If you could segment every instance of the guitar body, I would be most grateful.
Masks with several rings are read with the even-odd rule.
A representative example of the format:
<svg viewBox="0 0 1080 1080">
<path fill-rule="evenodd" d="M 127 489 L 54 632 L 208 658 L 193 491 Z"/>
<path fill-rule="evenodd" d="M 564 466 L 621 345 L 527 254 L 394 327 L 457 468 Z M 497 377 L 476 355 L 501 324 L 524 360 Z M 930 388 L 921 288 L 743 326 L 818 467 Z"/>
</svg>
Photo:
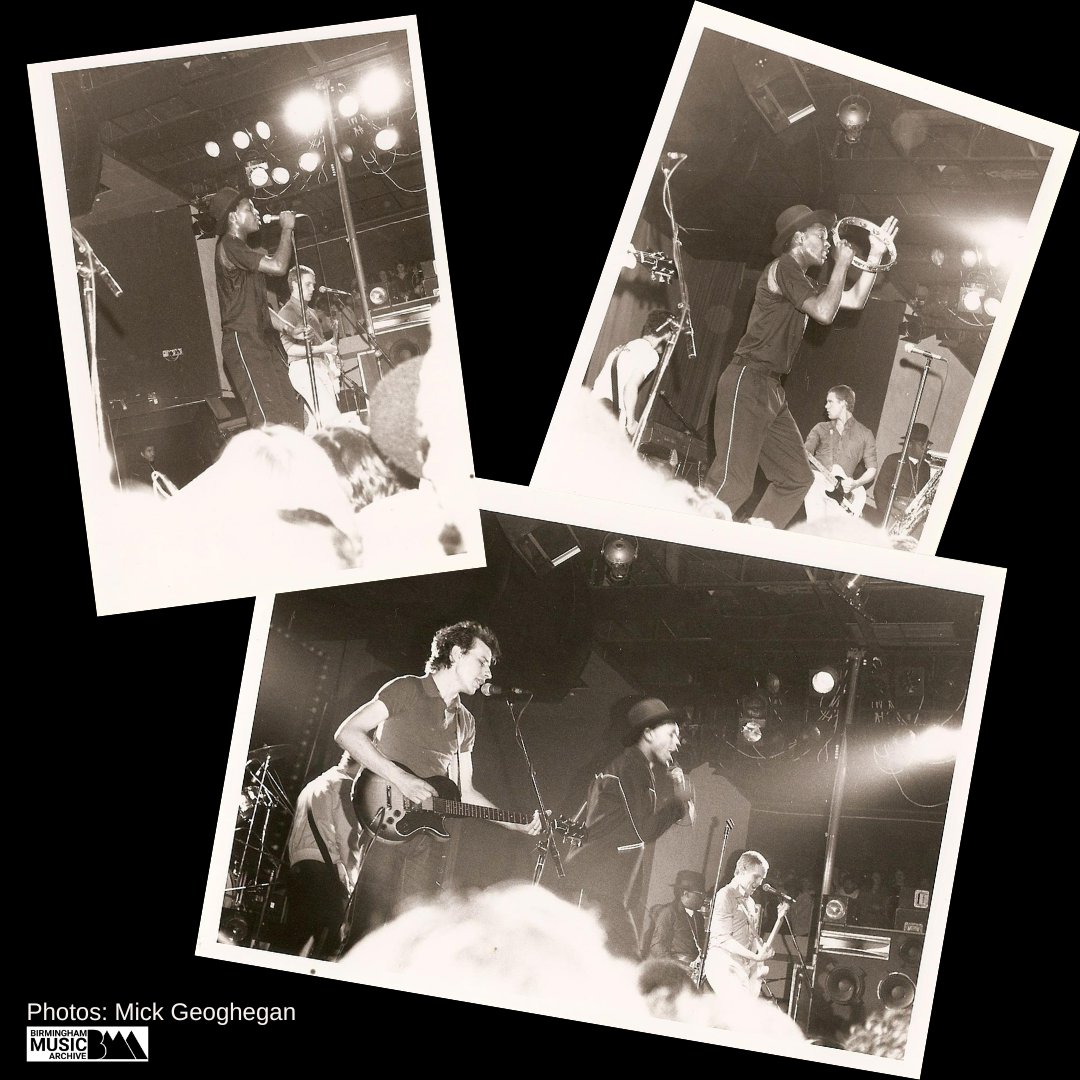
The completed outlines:
<svg viewBox="0 0 1080 1080">
<path fill-rule="evenodd" d="M 396 786 L 369 770 L 363 770 L 354 780 L 352 791 L 352 803 L 358 819 L 366 834 L 373 834 L 376 840 L 393 843 L 401 842 L 421 833 L 427 833 L 441 840 L 449 840 L 443 816 L 431 809 L 407 800 Z M 446 776 L 433 776 L 424 778 L 438 793 L 440 798 L 455 800 L 459 798 L 460 792 L 456 784 Z"/>
<path fill-rule="evenodd" d="M 814 483 L 807 498 L 812 498 L 816 495 L 822 507 L 822 512 L 841 512 L 853 517 L 861 517 L 867 499 L 866 488 L 859 486 L 846 493 L 843 488 L 841 481 L 852 478 L 836 463 L 829 470 L 812 455 L 807 453 L 808 460 L 814 470 Z"/>
</svg>

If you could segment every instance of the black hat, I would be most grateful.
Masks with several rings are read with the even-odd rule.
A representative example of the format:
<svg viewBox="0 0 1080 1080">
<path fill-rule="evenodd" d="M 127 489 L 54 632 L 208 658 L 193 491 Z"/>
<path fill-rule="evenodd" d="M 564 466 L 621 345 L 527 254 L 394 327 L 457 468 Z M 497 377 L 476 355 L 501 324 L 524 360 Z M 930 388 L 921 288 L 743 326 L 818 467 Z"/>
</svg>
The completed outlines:
<svg viewBox="0 0 1080 1080">
<path fill-rule="evenodd" d="M 700 872 L 688 870 L 680 870 L 676 876 L 673 886 L 676 892 L 689 891 L 706 892 L 704 875 Z"/>
<path fill-rule="evenodd" d="M 772 254 L 779 255 L 785 249 L 792 236 L 797 232 L 815 223 L 820 223 L 831 229 L 836 222 L 836 216 L 832 211 L 822 210 L 811 210 L 808 206 L 800 204 L 788 208 L 776 218 L 776 237 L 772 244 Z"/>
<path fill-rule="evenodd" d="M 929 439 L 929 430 L 928 425 L 918 422 L 912 425 L 910 438 L 910 442 L 919 442 L 926 443 L 927 446 L 932 445 Z M 904 437 L 901 437 L 900 441 L 901 445 L 905 442 Z"/>
<path fill-rule="evenodd" d="M 218 236 L 222 235 L 226 230 L 228 222 L 228 215 L 236 206 L 243 196 L 237 189 L 230 187 L 223 187 L 209 201 L 209 213 L 215 220 L 215 228 Z"/>
<path fill-rule="evenodd" d="M 662 700 L 655 698 L 647 698 L 638 702 L 629 710 L 626 718 L 627 726 L 623 740 L 625 745 L 630 745 L 637 741 L 645 730 L 667 722 L 678 723 L 681 715 L 670 710 Z"/>
</svg>

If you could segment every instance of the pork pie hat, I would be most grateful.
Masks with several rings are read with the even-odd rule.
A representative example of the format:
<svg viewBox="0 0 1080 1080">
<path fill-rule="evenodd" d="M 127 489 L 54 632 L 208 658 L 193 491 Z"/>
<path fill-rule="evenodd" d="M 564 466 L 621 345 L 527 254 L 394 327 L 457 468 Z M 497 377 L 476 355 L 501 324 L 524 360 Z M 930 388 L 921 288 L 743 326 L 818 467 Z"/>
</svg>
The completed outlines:
<svg viewBox="0 0 1080 1080">
<path fill-rule="evenodd" d="M 836 215 L 830 210 L 811 210 L 808 206 L 800 204 L 785 209 L 776 219 L 776 235 L 771 248 L 773 255 L 780 255 L 786 248 L 791 238 L 795 233 L 816 223 L 824 224 L 829 230 L 836 224 Z"/>
<path fill-rule="evenodd" d="M 663 701 L 657 698 L 647 698 L 638 702 L 629 709 L 626 718 L 627 727 L 624 733 L 623 745 L 631 745 L 639 739 L 644 730 L 669 722 L 678 723 L 683 718 L 680 714 L 669 709 Z"/>
<path fill-rule="evenodd" d="M 677 874 L 673 886 L 676 892 L 689 891 L 706 892 L 704 875 L 700 872 L 688 870 L 680 870 Z"/>
<path fill-rule="evenodd" d="M 216 231 L 219 236 L 223 234 L 228 224 L 228 215 L 236 206 L 243 196 L 240 191 L 232 187 L 224 187 L 211 197 L 208 208 L 209 214 L 214 218 Z"/>
<path fill-rule="evenodd" d="M 929 439 L 929 429 L 927 425 L 918 421 L 912 427 L 910 439 L 911 442 L 922 442 L 929 446 L 933 444 Z M 899 441 L 902 446 L 905 440 L 902 435 Z"/>
</svg>

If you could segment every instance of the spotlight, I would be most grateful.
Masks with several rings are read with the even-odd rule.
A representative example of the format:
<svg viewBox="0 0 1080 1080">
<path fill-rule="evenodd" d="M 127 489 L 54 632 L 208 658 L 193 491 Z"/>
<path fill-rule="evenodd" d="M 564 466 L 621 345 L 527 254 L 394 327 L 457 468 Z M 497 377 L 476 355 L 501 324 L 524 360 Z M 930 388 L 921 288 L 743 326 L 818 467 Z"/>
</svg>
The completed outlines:
<svg viewBox="0 0 1080 1080">
<path fill-rule="evenodd" d="M 811 686 L 816 693 L 823 696 L 832 693 L 839 683 L 839 673 L 836 668 L 828 664 L 815 670 L 811 676 Z"/>
<path fill-rule="evenodd" d="M 988 265 L 993 268 L 998 268 L 1002 261 L 1002 256 L 1000 251 L 995 248 L 988 248 L 985 253 L 985 258 Z"/>
<path fill-rule="evenodd" d="M 285 108 L 285 121 L 291 129 L 302 135 L 311 135 L 321 128 L 324 118 L 324 103 L 322 98 L 313 91 L 302 91 L 289 100 Z"/>
<path fill-rule="evenodd" d="M 283 166 L 277 166 L 272 171 L 271 176 L 274 183 L 278 185 L 284 185 L 290 182 L 291 176 L 290 170 Z"/>
<path fill-rule="evenodd" d="M 844 140 L 850 144 L 859 143 L 863 130 L 870 119 L 871 107 L 867 99 L 859 95 L 850 95 L 841 102 L 836 115 L 844 134 Z"/>
<path fill-rule="evenodd" d="M 617 582 L 625 581 L 629 578 L 632 567 L 638 556 L 638 541 L 634 538 L 610 533 L 605 536 L 601 549 L 601 554 L 606 565 L 605 577 L 608 581 Z"/>
<path fill-rule="evenodd" d="M 259 138 L 265 141 L 271 137 L 271 129 L 268 123 L 263 120 L 258 120 L 255 125 L 255 131 Z"/>
<path fill-rule="evenodd" d="M 319 167 L 322 162 L 322 154 L 316 150 L 310 150 L 301 154 L 298 163 L 301 170 L 309 173 L 313 172 Z"/>
<path fill-rule="evenodd" d="M 934 248 L 931 252 L 930 257 L 930 261 L 939 268 L 943 266 L 945 261 L 945 254 L 943 250 L 939 248 Z"/>
<path fill-rule="evenodd" d="M 739 703 L 739 736 L 748 743 L 755 744 L 761 741 L 768 723 L 768 702 L 766 696 L 759 691 L 754 691 L 741 699 Z"/>
<path fill-rule="evenodd" d="M 973 313 L 979 310 L 982 302 L 982 298 L 976 288 L 966 286 L 961 289 L 960 304 L 965 310 Z"/>
<path fill-rule="evenodd" d="M 1001 306 L 1001 301 L 996 297 L 991 296 L 984 299 L 983 306 L 986 315 L 995 319 L 1000 312 Z"/>
<path fill-rule="evenodd" d="M 396 72 L 391 67 L 380 67 L 370 71 L 361 78 L 356 92 L 360 103 L 366 113 L 384 115 L 390 112 L 400 99 L 402 91 L 402 83 Z"/>
<path fill-rule="evenodd" d="M 369 293 L 369 300 L 374 305 L 382 305 L 388 300 L 389 296 L 387 289 L 382 286 L 374 286 Z"/>
<path fill-rule="evenodd" d="M 359 101 L 355 94 L 347 93 L 338 98 L 338 111 L 343 118 L 350 118 L 356 115 L 359 110 Z"/>
<path fill-rule="evenodd" d="M 250 170 L 249 175 L 250 182 L 252 186 L 258 188 L 266 186 L 269 182 L 270 177 L 265 166 L 258 165 Z"/>
<path fill-rule="evenodd" d="M 963 266 L 967 268 L 972 268 L 976 266 L 979 260 L 978 253 L 973 249 L 964 249 L 961 254 L 961 261 Z"/>
<path fill-rule="evenodd" d="M 251 135 L 245 130 L 241 129 L 234 132 L 232 136 L 232 141 L 235 147 L 240 150 L 247 149 L 251 143 Z"/>
<path fill-rule="evenodd" d="M 374 141 L 377 148 L 384 151 L 389 151 L 394 149 L 399 143 L 399 134 L 396 128 L 392 127 L 388 127 L 379 131 L 375 136 Z"/>
<path fill-rule="evenodd" d="M 206 154 L 212 158 L 217 158 L 220 154 L 220 146 L 215 140 L 209 140 L 205 142 L 204 147 Z"/>
<path fill-rule="evenodd" d="M 353 161 L 354 152 L 352 146 L 348 143 L 342 143 L 339 148 L 339 154 L 342 161 L 347 163 Z"/>
</svg>

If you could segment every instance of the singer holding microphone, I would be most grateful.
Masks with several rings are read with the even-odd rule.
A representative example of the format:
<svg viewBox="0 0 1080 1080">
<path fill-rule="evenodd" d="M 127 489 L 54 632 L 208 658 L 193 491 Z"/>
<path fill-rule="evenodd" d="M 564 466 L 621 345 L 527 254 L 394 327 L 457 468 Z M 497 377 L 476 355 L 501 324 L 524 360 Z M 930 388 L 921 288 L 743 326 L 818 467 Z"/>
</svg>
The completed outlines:
<svg viewBox="0 0 1080 1080">
<path fill-rule="evenodd" d="M 251 198 L 228 186 L 213 195 L 209 209 L 216 222 L 218 238 L 215 250 L 215 275 L 221 316 L 223 361 L 234 389 L 242 402 L 249 427 L 258 427 L 268 423 L 280 423 L 302 428 L 302 409 L 288 377 L 288 365 L 272 327 L 266 297 L 265 275 L 284 276 L 289 266 L 295 215 L 289 211 L 280 214 L 281 236 L 274 255 L 248 244 L 248 238 L 260 230 L 260 220 Z"/>
<path fill-rule="evenodd" d="M 834 213 L 798 204 L 783 211 L 776 220 L 776 233 L 771 249 L 775 259 L 767 265 L 758 282 L 747 328 L 717 384 L 714 425 L 716 456 L 704 483 L 736 515 L 751 493 L 759 464 L 770 483 L 752 515 L 782 530 L 792 521 L 813 481 L 801 435 L 789 409 L 782 380 L 791 370 L 809 319 L 823 325 L 831 325 L 840 309 L 861 310 L 866 304 L 877 275 L 869 270 L 862 271 L 849 288 L 845 284 L 855 250 L 841 239 L 832 253 L 833 263 L 826 283 L 811 278 L 807 272 L 823 267 L 830 253 L 830 230 L 837 220 Z M 890 217 L 880 227 L 880 236 L 870 233 L 868 266 L 878 266 L 898 230 L 897 219 Z"/>
<path fill-rule="evenodd" d="M 591 781 L 585 808 L 588 841 L 565 856 L 570 899 L 595 910 L 606 932 L 608 948 L 616 954 L 636 961 L 640 956 L 639 930 L 636 915 L 644 905 L 642 872 L 645 850 L 678 821 L 693 824 L 694 810 L 690 785 L 673 758 L 680 746 L 679 715 L 658 698 L 647 698 L 632 705 L 625 718 L 623 741 L 626 748 Z"/>
<path fill-rule="evenodd" d="M 500 652 L 494 632 L 476 622 L 464 621 L 438 629 L 433 638 L 425 676 L 404 675 L 388 682 L 367 702 L 346 718 L 335 734 L 336 742 L 364 767 L 396 786 L 408 800 L 421 803 L 438 795 L 434 787 L 421 777 L 444 775 L 459 785 L 462 802 L 490 807 L 496 806 L 473 786 L 473 755 L 476 731 L 475 719 L 460 697 L 477 693 L 488 683 Z M 400 843 L 369 842 L 353 900 L 351 943 L 391 919 L 404 899 L 431 895 L 445 884 L 445 845 L 430 834 L 422 833 Z M 502 827 L 536 836 L 542 830 L 538 811 L 527 825 L 498 822 Z"/>
</svg>

